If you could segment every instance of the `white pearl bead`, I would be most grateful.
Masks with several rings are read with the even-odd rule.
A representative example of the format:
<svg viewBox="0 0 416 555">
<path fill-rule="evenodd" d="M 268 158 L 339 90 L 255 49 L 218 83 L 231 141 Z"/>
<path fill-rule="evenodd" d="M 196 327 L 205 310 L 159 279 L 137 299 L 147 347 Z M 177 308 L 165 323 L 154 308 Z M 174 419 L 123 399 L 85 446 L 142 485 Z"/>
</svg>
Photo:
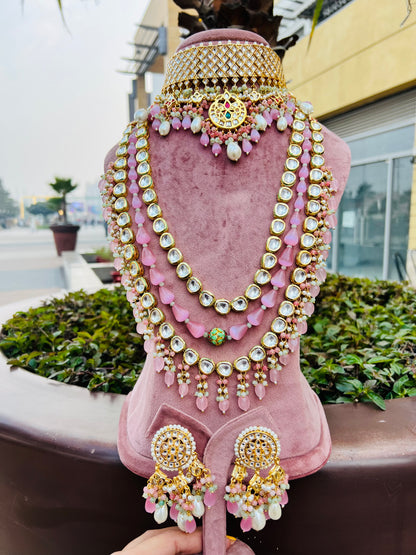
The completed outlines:
<svg viewBox="0 0 416 555">
<path fill-rule="evenodd" d="M 255 118 L 256 123 L 260 130 L 264 131 L 267 127 L 267 123 L 265 119 L 262 115 L 258 114 Z"/>
<path fill-rule="evenodd" d="M 281 116 L 277 121 L 276 125 L 278 130 L 280 131 L 284 131 L 287 127 L 288 125 L 287 121 L 285 117 Z"/>
<path fill-rule="evenodd" d="M 159 129 L 159 133 L 161 136 L 165 136 L 169 134 L 170 130 L 170 123 L 167 121 L 163 121 L 160 126 Z"/>
<path fill-rule="evenodd" d="M 253 511 L 252 518 L 252 528 L 257 531 L 258 531 L 262 530 L 265 526 L 266 522 L 266 519 L 263 510 L 259 509 Z"/>
<path fill-rule="evenodd" d="M 280 504 L 278 502 L 274 502 L 270 504 L 268 511 L 270 518 L 274 520 L 278 520 L 281 517 L 282 511 Z"/>
<path fill-rule="evenodd" d="M 238 144 L 236 142 L 232 141 L 227 146 L 227 155 L 230 160 L 234 161 L 238 161 L 242 155 L 242 151 Z"/>
<path fill-rule="evenodd" d="M 167 506 L 165 503 L 161 506 L 158 506 L 154 513 L 154 517 L 155 521 L 159 524 L 161 524 L 167 520 L 168 513 Z"/>
<path fill-rule="evenodd" d="M 143 109 L 138 109 L 134 114 L 134 119 L 142 123 L 147 121 L 148 117 L 148 110 L 141 108 Z"/>
<path fill-rule="evenodd" d="M 303 113 L 308 115 L 312 113 L 313 111 L 313 106 L 310 102 L 306 101 L 302 102 L 301 102 L 299 106 Z"/>
<path fill-rule="evenodd" d="M 194 134 L 197 133 L 201 130 L 202 126 L 202 119 L 199 117 L 195 117 L 192 121 L 191 126 L 191 130 Z"/>
<path fill-rule="evenodd" d="M 194 516 L 198 518 L 202 517 L 205 511 L 204 505 L 202 501 L 198 500 L 195 500 L 194 503 L 194 510 L 192 511 Z"/>
<path fill-rule="evenodd" d="M 187 514 L 182 511 L 180 511 L 178 515 L 177 522 L 177 524 L 180 530 L 185 531 L 185 527 L 187 520 Z"/>
</svg>

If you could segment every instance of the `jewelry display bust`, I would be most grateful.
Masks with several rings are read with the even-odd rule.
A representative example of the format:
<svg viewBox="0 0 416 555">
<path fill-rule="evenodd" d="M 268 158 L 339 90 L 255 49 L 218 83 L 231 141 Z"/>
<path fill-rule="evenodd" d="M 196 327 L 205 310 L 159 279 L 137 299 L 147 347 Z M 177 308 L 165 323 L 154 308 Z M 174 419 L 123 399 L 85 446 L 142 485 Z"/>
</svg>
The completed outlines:
<svg viewBox="0 0 416 555">
<path fill-rule="evenodd" d="M 281 447 L 281 464 L 291 480 L 316 472 L 326 463 L 330 453 L 330 437 L 322 406 L 302 375 L 299 363 L 299 334 L 306 332 L 306 317 L 313 312 L 313 301 L 325 276 L 322 262 L 336 210 L 348 176 L 350 153 L 344 142 L 313 119 L 311 106 L 286 94 L 276 95 L 275 87 L 285 86 L 282 71 L 252 79 L 237 72 L 232 84 L 226 83 L 219 63 L 216 67 L 217 83 L 193 73 L 186 82 L 186 71 L 192 71 L 188 57 L 204 46 L 215 64 L 219 45 L 253 47 L 259 59 L 270 49 L 260 36 L 240 30 L 216 30 L 196 34 L 184 41 L 178 50 L 181 66 L 169 74 L 160 100 L 138 124 L 128 129 L 125 140 L 108 154 L 105 164 L 112 191 L 104 190 L 105 211 L 121 241 L 112 241 L 117 263 L 125 269 L 137 255 L 135 274 L 124 277 L 139 332 L 144 333 L 147 359 L 137 384 L 125 402 L 120 421 L 119 450 L 123 463 L 135 473 L 148 478 L 155 470 L 151 454 L 151 438 L 162 427 L 177 423 L 192 431 L 200 457 L 216 479 L 218 491 L 224 490 L 232 466 L 234 441 L 246 426 L 267 426 L 278 435 Z M 224 554 L 221 532 L 225 532 L 225 502 L 219 502 L 204 515 L 204 554 Z M 128 174 L 123 194 L 123 180 L 114 179 L 117 170 Z M 118 185 L 119 210 L 114 211 L 114 188 Z M 259 89 L 263 104 L 247 90 Z M 227 113 L 235 123 L 227 129 Z M 171 108 L 176 83 L 176 106 Z M 138 182 L 146 174 L 152 182 Z M 253 121 L 251 130 L 240 126 Z M 127 248 L 131 260 L 122 259 Z M 196 93 L 209 95 L 202 101 Z M 148 331 L 158 327 L 159 334 Z"/>
</svg>

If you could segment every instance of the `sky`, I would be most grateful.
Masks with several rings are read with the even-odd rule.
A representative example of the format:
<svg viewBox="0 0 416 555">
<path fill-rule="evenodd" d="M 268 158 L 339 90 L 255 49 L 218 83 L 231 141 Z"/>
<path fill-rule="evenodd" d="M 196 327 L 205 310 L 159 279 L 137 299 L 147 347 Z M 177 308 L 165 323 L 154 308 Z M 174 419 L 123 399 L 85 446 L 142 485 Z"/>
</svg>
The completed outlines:
<svg viewBox="0 0 416 555">
<path fill-rule="evenodd" d="M 24 0 L 22 12 L 22 0 L 1 0 L 0 5 L 0 177 L 4 186 L 16 200 L 25 195 L 51 195 L 48 185 L 56 176 L 70 178 L 79 185 L 81 194 L 85 186 L 96 182 L 102 172 L 104 155 L 120 138 L 128 119 L 128 94 L 131 90 L 133 77 L 115 72 L 127 68 L 121 57 L 131 57 L 134 51 L 127 43 L 133 41 L 136 29 L 149 0 L 62 0 L 68 31 L 63 24 L 56 0 Z"/>
</svg>

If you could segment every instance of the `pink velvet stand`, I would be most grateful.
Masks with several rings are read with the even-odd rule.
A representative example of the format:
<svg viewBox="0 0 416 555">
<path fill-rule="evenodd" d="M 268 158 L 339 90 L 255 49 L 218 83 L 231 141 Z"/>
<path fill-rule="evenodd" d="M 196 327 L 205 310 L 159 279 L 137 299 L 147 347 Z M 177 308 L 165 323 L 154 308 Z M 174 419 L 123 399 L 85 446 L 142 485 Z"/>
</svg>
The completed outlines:
<svg viewBox="0 0 416 555">
<path fill-rule="evenodd" d="M 280 133 L 273 125 L 264 132 L 248 157 L 244 155 L 237 163 L 231 162 L 223 151 L 216 159 L 189 130 L 171 131 L 167 138 L 150 129 L 150 157 L 153 177 L 160 204 L 172 234 L 194 273 L 215 296 L 231 299 L 242 294 L 252 280 L 263 253 L 289 142 L 290 130 Z M 230 407 L 225 415 L 220 412 L 216 400 L 216 377 L 208 377 L 210 395 L 208 409 L 202 414 L 195 405 L 193 371 L 189 394 L 181 400 L 177 385 L 166 388 L 163 373 L 157 374 L 153 367 L 153 356 L 149 355 L 139 380 L 124 404 L 120 422 L 118 447 L 123 463 L 136 474 L 149 478 L 155 468 L 149 450 L 152 437 L 160 427 L 170 424 L 180 424 L 188 428 L 195 437 L 198 453 L 215 477 L 218 485 L 218 502 L 204 516 L 204 555 L 223 555 L 226 530 L 225 502 L 221 499 L 232 468 L 234 442 L 241 431 L 249 426 L 265 426 L 274 430 L 281 440 L 281 463 L 291 480 L 316 472 L 327 462 L 332 444 L 322 406 L 302 375 L 299 365 L 299 352 L 295 351 L 282 371 L 277 385 L 270 383 L 261 402 L 255 395 L 253 385 L 250 389 L 251 409 L 243 413 L 237 406 L 235 375 L 229 379 Z M 156 257 L 156 267 L 166 276 L 165 285 L 175 293 L 175 303 L 188 309 L 192 320 L 204 323 L 207 330 L 218 326 L 226 329 L 242 320 L 241 314 L 231 313 L 224 317 L 202 307 L 177 278 L 147 220 L 144 225 L 151 237 L 149 246 Z M 197 352 L 216 360 L 233 360 L 249 351 L 269 328 L 276 311 L 267 310 L 261 325 L 252 329 L 240 340 L 216 347 L 201 339 L 194 339 L 183 324 L 175 324 L 175 328 Z M 350 153 L 344 142 L 328 130 L 324 130 L 325 159 L 338 183 L 337 202 L 341 196 L 349 173 Z M 222 40 L 266 42 L 253 33 L 236 30 L 217 30 L 197 34 L 186 40 L 180 48 L 205 42 Z M 106 166 L 115 159 L 114 150 L 107 157 Z M 169 307 L 164 307 L 169 320 L 174 320 Z M 280 289 L 277 304 L 284 295 Z M 152 292 L 157 295 L 158 287 L 152 287 Z M 250 304 L 249 311 L 255 307 L 256 302 Z M 292 212 L 295 195 L 290 206 Z"/>
</svg>

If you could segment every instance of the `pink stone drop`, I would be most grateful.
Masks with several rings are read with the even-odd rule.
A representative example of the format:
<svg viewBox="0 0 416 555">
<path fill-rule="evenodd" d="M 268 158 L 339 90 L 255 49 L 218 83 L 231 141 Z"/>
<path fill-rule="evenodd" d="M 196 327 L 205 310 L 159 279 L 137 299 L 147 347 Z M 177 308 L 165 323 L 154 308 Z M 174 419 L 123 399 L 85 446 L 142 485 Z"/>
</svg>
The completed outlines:
<svg viewBox="0 0 416 555">
<path fill-rule="evenodd" d="M 129 187 L 129 190 L 131 194 L 137 193 L 139 192 L 139 188 L 136 182 L 134 181 L 132 181 Z"/>
<path fill-rule="evenodd" d="M 199 338 L 204 336 L 205 332 L 205 327 L 203 324 L 192 321 L 189 321 L 186 325 L 187 328 L 191 334 L 194 338 Z"/>
<path fill-rule="evenodd" d="M 294 208 L 301 210 L 304 208 L 305 204 L 303 198 L 300 196 L 298 196 L 295 202 Z"/>
<path fill-rule="evenodd" d="M 333 197 L 331 197 L 328 201 L 328 208 L 331 210 L 336 210 L 338 204 L 337 200 Z"/>
<path fill-rule="evenodd" d="M 128 167 L 130 168 L 134 168 L 137 164 L 137 162 L 134 156 L 130 156 L 128 159 Z"/>
<path fill-rule="evenodd" d="M 283 490 L 283 492 L 281 498 L 280 504 L 283 506 L 285 506 L 288 502 L 288 495 L 287 490 Z"/>
<path fill-rule="evenodd" d="M 165 281 L 165 276 L 159 271 L 155 268 L 151 268 L 149 274 L 150 272 L 150 280 L 153 285 L 157 286 Z"/>
<path fill-rule="evenodd" d="M 271 308 L 275 306 L 277 298 L 277 290 L 272 289 L 271 291 L 261 297 L 261 301 L 263 305 L 269 308 Z"/>
<path fill-rule="evenodd" d="M 132 207 L 136 209 L 141 207 L 142 205 L 142 203 L 139 197 L 137 196 L 135 196 L 132 201 Z"/>
<path fill-rule="evenodd" d="M 204 132 L 201 136 L 200 139 L 200 143 L 205 147 L 207 147 L 209 144 L 210 140 L 208 134 Z"/>
<path fill-rule="evenodd" d="M 156 372 L 159 373 L 164 369 L 164 361 L 162 357 L 158 356 L 156 357 L 154 357 L 153 367 Z"/>
<path fill-rule="evenodd" d="M 231 327 L 229 333 L 233 340 L 240 340 L 246 333 L 248 329 L 246 324 L 239 324 L 241 325 L 236 325 Z"/>
<path fill-rule="evenodd" d="M 120 271 L 122 267 L 123 263 L 123 261 L 120 257 L 114 259 L 114 268 L 118 271 Z"/>
<path fill-rule="evenodd" d="M 255 129 L 252 129 L 250 136 L 251 140 L 252 141 L 256 143 L 260 140 L 260 136 L 259 132 Z"/>
<path fill-rule="evenodd" d="M 325 260 L 327 259 L 329 255 L 329 251 L 328 250 L 324 250 L 321 255 L 324 261 Z"/>
<path fill-rule="evenodd" d="M 254 326 L 259 326 L 262 321 L 264 314 L 264 310 L 260 308 L 252 312 L 247 315 L 247 321 L 253 325 Z"/>
<path fill-rule="evenodd" d="M 155 348 L 155 343 L 154 339 L 146 339 L 143 346 L 145 351 L 147 354 L 152 353 L 154 352 Z"/>
<path fill-rule="evenodd" d="M 172 311 L 176 320 L 179 322 L 182 322 L 189 318 L 189 311 L 183 308 L 176 304 L 172 307 Z"/>
<path fill-rule="evenodd" d="M 168 305 L 174 302 L 175 297 L 172 291 L 165 287 L 161 287 L 159 291 L 159 295 L 160 299 L 163 304 Z"/>
<path fill-rule="evenodd" d="M 280 364 L 285 365 L 289 362 L 289 355 L 285 354 L 284 355 L 280 355 L 279 360 Z"/>
<path fill-rule="evenodd" d="M 240 526 L 243 532 L 247 532 L 251 530 L 252 526 L 252 519 L 253 518 L 249 517 L 241 520 Z"/>
<path fill-rule="evenodd" d="M 137 211 L 135 215 L 135 222 L 138 224 L 143 224 L 145 220 L 144 216 L 142 215 L 140 211 Z"/>
<path fill-rule="evenodd" d="M 279 371 L 275 368 L 272 368 L 269 372 L 269 377 L 272 383 L 273 382 L 275 384 L 279 383 L 278 382 Z"/>
<path fill-rule="evenodd" d="M 307 178 L 309 174 L 308 169 L 307 167 L 302 167 L 299 172 L 299 177 L 306 178 Z"/>
<path fill-rule="evenodd" d="M 313 303 L 307 302 L 304 306 L 304 311 L 307 316 L 311 316 L 313 313 L 315 308 Z"/>
<path fill-rule="evenodd" d="M 279 113 L 277 109 L 274 108 L 270 110 L 270 114 L 273 120 L 277 120 L 278 119 L 280 114 Z"/>
<path fill-rule="evenodd" d="M 310 151 L 312 148 L 312 144 L 309 140 L 305 140 L 302 145 L 302 148 L 306 151 Z"/>
<path fill-rule="evenodd" d="M 295 228 L 291 228 L 284 238 L 284 243 L 288 245 L 295 246 L 298 244 L 298 236 L 297 232 Z"/>
<path fill-rule="evenodd" d="M 147 324 L 148 324 L 147 320 L 144 320 L 136 324 L 136 330 L 139 334 L 143 334 L 147 329 Z"/>
<path fill-rule="evenodd" d="M 129 139 L 129 143 L 131 143 L 131 144 L 136 142 L 135 134 L 133 132 L 131 135 L 130 133 Z"/>
<path fill-rule="evenodd" d="M 300 225 L 301 221 L 300 217 L 299 217 L 298 213 L 295 212 L 291 217 L 290 222 L 291 225 L 295 225 L 296 226 Z"/>
<path fill-rule="evenodd" d="M 184 383 L 183 383 L 181 384 L 180 384 L 178 389 L 180 397 L 182 398 L 186 396 L 188 394 L 188 390 L 189 390 L 188 384 Z"/>
<path fill-rule="evenodd" d="M 296 190 L 298 193 L 302 193 L 306 192 L 307 188 L 306 184 L 304 180 L 301 180 L 298 185 L 297 184 Z"/>
<path fill-rule="evenodd" d="M 134 144 L 130 143 L 128 147 L 127 152 L 130 155 L 135 155 L 136 152 L 136 148 Z M 134 157 L 133 160 L 135 160 Z"/>
<path fill-rule="evenodd" d="M 221 155 L 221 148 L 220 144 L 216 143 L 215 142 L 212 146 L 212 153 L 217 157 L 220 153 Z"/>
<path fill-rule="evenodd" d="M 152 128 L 156 131 L 158 131 L 160 127 L 161 123 L 159 119 L 154 119 L 152 123 Z"/>
<path fill-rule="evenodd" d="M 198 409 L 202 412 L 203 412 L 207 409 L 208 405 L 208 401 L 207 397 L 203 396 L 201 397 L 197 397 L 196 400 L 196 405 Z"/>
<path fill-rule="evenodd" d="M 304 152 L 301 157 L 300 160 L 301 163 L 304 164 L 309 164 L 311 157 L 309 153 L 308 152 Z"/>
<path fill-rule="evenodd" d="M 210 508 L 215 505 L 216 501 L 217 503 L 217 498 L 216 493 L 210 491 L 206 491 L 204 495 L 204 500 L 203 500 L 205 505 Z"/>
<path fill-rule="evenodd" d="M 335 215 L 336 214 L 330 214 L 326 219 L 327 223 L 330 228 L 335 228 L 337 224 L 337 219 Z"/>
<path fill-rule="evenodd" d="M 272 278 L 271 283 L 272 285 L 276 287 L 281 288 L 285 285 L 285 272 L 282 268 L 280 270 L 276 272 Z"/>
<path fill-rule="evenodd" d="M 146 266 L 151 266 L 156 263 L 156 259 L 152 252 L 148 247 L 144 247 L 142 250 L 142 255 L 141 260 L 142 258 L 142 263 Z"/>
<path fill-rule="evenodd" d="M 175 504 L 173 504 L 170 509 L 169 514 L 169 515 L 172 520 L 176 522 L 179 514 L 179 512 L 176 508 Z"/>
<path fill-rule="evenodd" d="M 287 113 L 284 116 L 289 126 L 290 125 L 293 123 L 293 116 L 291 114 Z"/>
<path fill-rule="evenodd" d="M 297 338 L 290 338 L 288 342 L 288 346 L 291 352 L 294 352 L 297 348 L 299 345 L 299 339 Z"/>
<path fill-rule="evenodd" d="M 320 291 L 320 287 L 317 285 L 312 285 L 309 291 L 312 297 L 316 297 L 318 296 Z"/>
<path fill-rule="evenodd" d="M 266 121 L 267 125 L 270 127 L 273 121 L 273 119 L 271 115 L 269 110 L 264 110 L 262 115 Z"/>
<path fill-rule="evenodd" d="M 288 246 L 283 252 L 281 256 L 279 257 L 278 261 L 281 266 L 289 267 L 292 266 L 294 259 L 294 249 Z"/>
<path fill-rule="evenodd" d="M 250 403 L 249 396 L 241 396 L 239 397 L 238 398 L 238 405 L 241 410 L 245 411 L 249 410 L 250 406 Z"/>
<path fill-rule="evenodd" d="M 252 146 L 251 142 L 247 139 L 243 139 L 242 144 L 242 151 L 248 155 L 251 151 L 253 147 Z"/>
<path fill-rule="evenodd" d="M 303 132 L 304 137 L 308 139 L 312 136 L 312 134 L 310 130 L 311 129 L 305 128 L 305 130 Z"/>
<path fill-rule="evenodd" d="M 143 227 L 140 227 L 138 230 L 136 237 L 136 239 L 137 243 L 142 244 L 140 245 L 147 244 L 150 242 L 150 237 L 149 235 Z"/>
<path fill-rule="evenodd" d="M 136 298 L 136 292 L 134 290 L 130 290 L 126 292 L 126 297 L 128 301 L 129 302 L 133 302 Z"/>
<path fill-rule="evenodd" d="M 122 285 L 126 286 L 128 285 L 129 277 L 127 274 L 124 274 L 121 279 L 121 281 Z"/>
<path fill-rule="evenodd" d="M 227 510 L 229 513 L 234 515 L 235 514 L 238 512 L 238 503 L 236 502 L 227 501 L 226 507 L 227 505 Z"/>
<path fill-rule="evenodd" d="M 327 274 L 325 269 L 323 268 L 318 268 L 315 273 L 317 278 L 320 282 L 323 282 L 326 278 Z"/>
<path fill-rule="evenodd" d="M 153 501 L 152 502 L 150 497 L 147 497 L 145 503 L 145 511 L 151 514 L 155 512 L 156 508 L 156 504 Z"/>
<path fill-rule="evenodd" d="M 219 409 L 224 415 L 229 408 L 230 403 L 228 399 L 226 399 L 219 402 Z"/>
<path fill-rule="evenodd" d="M 261 400 L 264 398 L 265 394 L 265 387 L 263 384 L 259 383 L 255 386 L 255 393 L 257 397 Z"/>
<path fill-rule="evenodd" d="M 154 104 L 150 109 L 150 115 L 154 117 L 155 116 L 160 113 L 160 105 L 158 104 Z"/>
<path fill-rule="evenodd" d="M 164 379 L 165 383 L 168 388 L 172 386 L 174 384 L 175 378 L 174 372 L 168 371 L 166 371 L 165 374 Z"/>
<path fill-rule="evenodd" d="M 194 518 L 192 517 L 191 519 L 186 521 L 185 526 L 185 532 L 190 534 L 194 532 L 196 529 L 196 523 Z"/>
<path fill-rule="evenodd" d="M 331 188 L 333 191 L 337 191 L 338 189 L 338 182 L 335 180 L 334 179 L 331 183 Z"/>
<path fill-rule="evenodd" d="M 131 180 L 136 180 L 138 176 L 136 170 L 132 169 L 130 169 L 128 173 L 128 178 Z"/>
<path fill-rule="evenodd" d="M 301 334 L 305 334 L 307 331 L 307 323 L 305 320 L 301 320 L 303 321 L 298 322 L 297 327 L 297 331 Z"/>
<path fill-rule="evenodd" d="M 173 129 L 178 130 L 180 129 L 182 125 L 180 119 L 178 117 L 174 117 L 172 120 L 171 124 L 173 128 Z"/>
<path fill-rule="evenodd" d="M 188 129 L 191 127 L 191 119 L 189 115 L 187 115 L 183 118 L 182 125 L 183 129 L 187 130 Z"/>
</svg>

